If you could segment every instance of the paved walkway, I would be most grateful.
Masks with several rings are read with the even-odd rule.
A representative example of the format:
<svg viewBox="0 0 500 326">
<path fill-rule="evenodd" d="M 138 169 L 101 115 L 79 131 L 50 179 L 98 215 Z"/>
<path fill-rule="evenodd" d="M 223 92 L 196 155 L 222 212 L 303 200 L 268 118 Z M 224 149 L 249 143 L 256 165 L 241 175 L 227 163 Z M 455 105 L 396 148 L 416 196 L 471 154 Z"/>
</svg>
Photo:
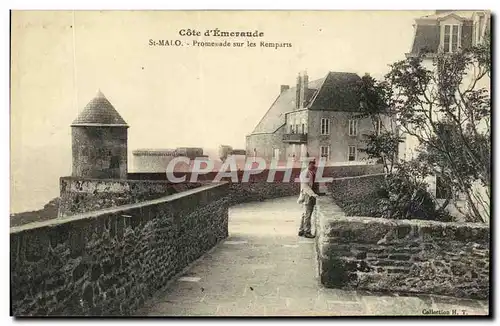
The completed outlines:
<svg viewBox="0 0 500 326">
<path fill-rule="evenodd" d="M 316 276 L 313 240 L 296 237 L 301 210 L 294 198 L 287 197 L 263 202 L 239 205 L 231 208 L 229 214 L 229 236 L 227 240 L 202 257 L 185 273 L 165 290 L 156 294 L 137 315 L 162 316 L 341 316 L 364 315 L 423 315 L 432 310 L 451 312 L 454 308 L 458 314 L 483 315 L 488 313 L 487 302 L 431 296 L 418 296 L 378 295 L 366 292 L 323 288 L 318 283 Z"/>
</svg>

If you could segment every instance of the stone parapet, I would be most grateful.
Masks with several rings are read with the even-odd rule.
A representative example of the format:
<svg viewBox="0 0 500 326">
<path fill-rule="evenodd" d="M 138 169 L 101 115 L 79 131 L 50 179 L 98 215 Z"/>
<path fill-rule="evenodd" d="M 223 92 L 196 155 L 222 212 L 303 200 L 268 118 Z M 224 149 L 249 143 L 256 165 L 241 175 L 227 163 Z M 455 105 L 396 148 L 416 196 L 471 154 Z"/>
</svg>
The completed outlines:
<svg viewBox="0 0 500 326">
<path fill-rule="evenodd" d="M 10 258 L 12 315 L 17 316 L 70 315 L 130 315 L 154 293 L 163 287 L 178 273 L 228 235 L 228 203 L 227 199 L 228 185 L 224 183 L 205 186 L 153 200 L 76 215 L 65 219 L 56 219 L 14 227 L 10 231 L 11 253 Z"/>
<path fill-rule="evenodd" d="M 486 299 L 489 295 L 489 266 L 490 230 L 488 225 L 476 223 L 451 223 L 417 220 L 390 220 L 381 218 L 350 216 L 346 216 L 330 197 L 320 197 L 315 212 L 317 236 L 315 241 L 318 261 L 318 270 L 321 283 L 326 287 L 380 291 L 435 294 L 469 298 Z"/>
</svg>

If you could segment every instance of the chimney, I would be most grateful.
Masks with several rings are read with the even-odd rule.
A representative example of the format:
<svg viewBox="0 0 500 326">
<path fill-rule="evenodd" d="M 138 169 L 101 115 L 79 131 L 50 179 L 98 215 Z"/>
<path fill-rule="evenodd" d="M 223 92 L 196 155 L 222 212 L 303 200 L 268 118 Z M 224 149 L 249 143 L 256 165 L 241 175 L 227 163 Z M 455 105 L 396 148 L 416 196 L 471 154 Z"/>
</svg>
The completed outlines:
<svg viewBox="0 0 500 326">
<path fill-rule="evenodd" d="M 288 85 L 281 85 L 280 93 L 282 93 L 290 88 L 290 86 Z"/>
<path fill-rule="evenodd" d="M 300 73 L 299 74 L 297 78 L 296 89 L 296 109 L 300 109 L 301 107 L 301 95 L 302 91 L 301 90 L 303 85 L 302 82 L 302 77 Z"/>
<path fill-rule="evenodd" d="M 306 104 L 306 98 L 308 90 L 308 85 L 309 83 L 308 78 L 307 71 L 305 71 L 304 70 L 302 79 L 301 96 L 301 110 Z"/>
<path fill-rule="evenodd" d="M 309 83 L 307 71 L 304 71 L 303 74 L 303 84 L 305 89 L 309 88 L 308 87 L 308 83 Z"/>
<path fill-rule="evenodd" d="M 299 74 L 297 78 L 296 105 L 296 109 L 303 109 L 305 104 L 306 97 L 308 88 L 308 76 L 306 71 L 302 72 L 304 73 L 299 73 Z"/>
</svg>

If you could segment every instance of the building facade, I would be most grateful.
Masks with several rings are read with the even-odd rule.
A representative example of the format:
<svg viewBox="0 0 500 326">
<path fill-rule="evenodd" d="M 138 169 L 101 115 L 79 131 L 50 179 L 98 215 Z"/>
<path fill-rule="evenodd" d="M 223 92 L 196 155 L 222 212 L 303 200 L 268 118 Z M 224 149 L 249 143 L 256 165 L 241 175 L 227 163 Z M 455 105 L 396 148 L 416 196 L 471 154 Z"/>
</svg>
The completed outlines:
<svg viewBox="0 0 500 326">
<path fill-rule="evenodd" d="M 483 44 L 490 37 L 491 23 L 491 16 L 489 11 L 460 11 L 444 10 L 435 12 L 435 14 L 417 18 L 414 25 L 415 32 L 410 52 L 406 54 L 407 58 L 423 55 L 423 66 L 430 70 L 434 70 L 434 59 L 437 54 L 448 53 L 453 53 Z M 486 89 L 489 93 L 491 90 L 491 81 L 489 75 L 485 75 L 474 84 L 473 82 L 477 76 L 477 71 L 470 69 L 463 78 L 460 88 L 463 90 L 472 86 L 476 89 Z M 472 189 L 473 195 L 477 200 L 488 204 L 480 205 L 482 209 L 481 214 L 484 220 L 488 221 L 490 197 L 490 191 L 476 182 Z M 416 155 L 419 142 L 415 137 L 406 134 L 405 138 L 403 158 L 410 159 Z M 441 181 L 431 176 L 427 181 L 430 186 L 430 191 L 440 200 L 445 197 L 440 186 Z M 484 121 L 476 127 L 480 132 L 490 128 L 490 124 Z M 463 205 L 463 202 L 457 202 L 456 205 Z M 443 118 L 435 114 L 436 119 Z"/>
<path fill-rule="evenodd" d="M 247 156 L 261 157 L 268 161 L 275 159 L 284 162 L 291 158 L 298 161 L 305 157 L 324 158 L 330 164 L 344 164 L 366 162 L 366 154 L 361 151 L 364 147 L 365 140 L 364 135 L 369 133 L 378 132 L 388 125 L 389 119 L 383 116 L 378 122 L 370 118 L 358 118 L 360 110 L 359 84 L 362 80 L 356 73 L 336 72 L 328 72 L 325 77 L 310 82 L 307 73 L 301 73 L 297 78 L 296 86 L 291 88 L 285 84 L 281 86 L 279 95 L 250 135 L 246 136 L 246 150 Z"/>
<path fill-rule="evenodd" d="M 452 53 L 473 47 L 483 43 L 488 36 L 491 28 L 491 17 L 488 11 L 451 11 L 441 10 L 432 15 L 416 18 L 414 26 L 414 35 L 412 45 L 410 52 L 405 55 L 408 57 L 414 57 L 426 53 L 423 57 L 423 66 L 430 70 L 433 70 L 433 62 L 437 54 L 442 53 Z M 404 157 L 408 159 L 414 157 L 419 142 L 413 137 L 407 135 L 405 141 Z M 484 88 L 490 91 L 491 87 L 490 77 L 486 75 L 478 81 L 474 88 Z M 474 75 L 474 71 L 468 71 L 466 76 L 464 76 L 462 86 L 467 88 L 470 84 Z"/>
</svg>

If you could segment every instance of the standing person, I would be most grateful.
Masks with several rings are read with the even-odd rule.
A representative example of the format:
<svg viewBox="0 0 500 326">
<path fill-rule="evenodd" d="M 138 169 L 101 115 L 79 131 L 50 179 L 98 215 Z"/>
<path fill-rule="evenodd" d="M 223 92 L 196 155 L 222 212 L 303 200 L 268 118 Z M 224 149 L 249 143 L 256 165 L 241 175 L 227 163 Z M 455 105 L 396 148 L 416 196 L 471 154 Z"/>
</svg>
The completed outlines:
<svg viewBox="0 0 500 326">
<path fill-rule="evenodd" d="M 307 170 L 304 170 L 301 174 L 301 201 L 299 198 L 299 202 L 302 202 L 304 206 L 304 211 L 302 215 L 300 227 L 298 234 L 298 236 L 303 236 L 307 238 L 314 238 L 314 235 L 311 234 L 311 218 L 316 202 L 316 197 L 318 197 L 319 188 L 319 184 L 315 181 L 316 175 L 316 170 L 317 170 L 314 159 L 309 162 Z"/>
</svg>

